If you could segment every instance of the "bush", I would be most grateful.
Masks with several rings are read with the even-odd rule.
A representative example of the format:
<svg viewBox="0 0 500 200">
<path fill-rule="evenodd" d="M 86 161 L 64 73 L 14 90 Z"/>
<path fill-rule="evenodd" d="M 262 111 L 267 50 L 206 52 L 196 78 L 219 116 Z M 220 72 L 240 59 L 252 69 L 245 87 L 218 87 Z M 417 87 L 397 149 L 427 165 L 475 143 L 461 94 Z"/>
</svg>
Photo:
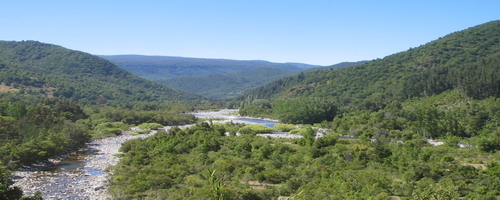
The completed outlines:
<svg viewBox="0 0 500 200">
<path fill-rule="evenodd" d="M 294 129 L 296 129 L 296 125 L 292 124 L 276 124 L 274 127 L 274 129 L 279 130 L 277 131 L 289 132 Z"/>
<path fill-rule="evenodd" d="M 274 129 L 272 128 L 267 127 L 263 125 L 257 124 L 248 124 L 250 125 L 245 125 L 245 126 L 239 129 L 239 132 L 243 134 L 260 133 L 269 133 L 274 131 Z"/>
<path fill-rule="evenodd" d="M 140 124 L 138 127 L 142 129 L 151 129 L 153 130 L 163 128 L 164 126 L 160 124 L 156 123 L 142 123 L 144 124 Z"/>
<path fill-rule="evenodd" d="M 122 122 L 103 122 L 105 123 L 101 123 L 95 126 L 94 131 L 93 138 L 95 139 L 100 138 L 113 136 L 120 135 L 121 133 L 129 128 L 129 125 L 126 124 Z"/>
<path fill-rule="evenodd" d="M 144 129 L 136 131 L 135 131 L 132 133 L 130 134 L 133 135 L 146 134 L 151 132 L 151 129 Z"/>
</svg>

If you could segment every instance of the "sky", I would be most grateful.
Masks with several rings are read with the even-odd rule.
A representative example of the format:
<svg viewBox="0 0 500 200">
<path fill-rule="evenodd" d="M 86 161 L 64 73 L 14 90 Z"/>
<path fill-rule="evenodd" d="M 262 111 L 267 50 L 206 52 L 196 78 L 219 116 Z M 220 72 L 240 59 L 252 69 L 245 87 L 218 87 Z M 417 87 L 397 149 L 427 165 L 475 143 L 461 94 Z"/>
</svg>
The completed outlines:
<svg viewBox="0 0 500 200">
<path fill-rule="evenodd" d="M 487 22 L 500 19 L 500 0 L 422 0 L 416 1 L 392 0 L 365 1 L 359 0 L 179 0 L 174 1 L 166 0 L 28 0 L 11 1 L 5 0 L 0 3 L 0 40 L 13 41 L 32 40 L 59 45 L 67 48 L 99 55 L 131 54 L 233 59 L 242 60 L 266 60 L 274 62 L 297 62 L 321 65 L 330 65 L 346 61 L 372 60 L 422 45 L 445 35 Z"/>
</svg>

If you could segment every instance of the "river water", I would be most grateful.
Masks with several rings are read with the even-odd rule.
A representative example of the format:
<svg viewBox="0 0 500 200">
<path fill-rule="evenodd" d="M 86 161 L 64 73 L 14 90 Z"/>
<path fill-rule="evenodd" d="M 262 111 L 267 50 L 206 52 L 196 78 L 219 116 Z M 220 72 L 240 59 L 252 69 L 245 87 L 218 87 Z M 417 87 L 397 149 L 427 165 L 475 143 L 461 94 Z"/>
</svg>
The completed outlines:
<svg viewBox="0 0 500 200">
<path fill-rule="evenodd" d="M 200 112 L 190 113 L 199 118 L 210 119 L 216 119 L 221 120 L 224 122 L 232 121 L 236 123 L 258 124 L 260 124 L 269 127 L 274 127 L 274 125 L 278 124 L 281 122 L 275 120 L 269 119 L 262 119 L 247 117 L 242 117 L 236 114 L 238 111 L 238 109 L 225 109 L 223 110 L 211 112 Z"/>
<path fill-rule="evenodd" d="M 156 131 L 146 134 L 136 135 L 130 135 L 131 131 L 126 131 L 122 135 L 95 140 L 87 144 L 87 148 L 81 150 L 72 156 L 68 156 L 62 159 L 54 159 L 44 165 L 23 169 L 14 173 L 13 176 L 15 182 L 15 186 L 21 187 L 26 195 L 33 195 L 36 191 L 40 191 L 44 199 L 106 199 L 111 197 L 107 192 L 109 184 L 109 178 L 111 174 L 109 167 L 118 164 L 119 158 L 115 156 L 119 153 L 120 145 L 129 140 L 146 138 L 156 134 Z M 199 118 L 216 120 L 224 122 L 232 121 L 236 123 L 262 124 L 269 127 L 273 126 L 279 122 L 271 120 L 265 120 L 243 117 L 236 114 L 237 109 L 228 109 L 219 111 L 190 113 Z M 173 127 L 168 126 L 163 129 L 167 130 Z M 187 125 L 180 128 L 191 126 Z"/>
</svg>

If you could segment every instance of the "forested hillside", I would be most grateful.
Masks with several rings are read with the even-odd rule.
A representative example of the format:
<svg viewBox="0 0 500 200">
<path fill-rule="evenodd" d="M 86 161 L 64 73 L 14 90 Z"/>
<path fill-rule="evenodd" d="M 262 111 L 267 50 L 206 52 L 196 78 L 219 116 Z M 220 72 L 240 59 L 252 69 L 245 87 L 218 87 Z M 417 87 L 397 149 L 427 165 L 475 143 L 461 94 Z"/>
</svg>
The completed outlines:
<svg viewBox="0 0 500 200">
<path fill-rule="evenodd" d="M 288 70 L 272 68 L 257 68 L 240 72 L 220 74 L 214 74 L 202 76 L 197 76 L 181 77 L 159 80 L 158 82 L 167 86 L 194 94 L 198 94 L 206 97 L 219 99 L 222 98 L 232 98 L 240 96 L 247 92 L 281 78 L 302 72 L 300 70 Z M 361 61 L 359 62 L 345 62 L 330 66 L 325 68 L 339 68 L 361 64 L 365 61 Z M 310 68 L 306 70 L 320 69 L 325 67 L 318 67 L 316 68 Z"/>
<path fill-rule="evenodd" d="M 478 99 L 484 99 L 490 97 L 498 98 L 500 94 L 500 21 L 494 21 L 451 34 L 419 47 L 356 66 L 339 69 L 321 70 L 304 73 L 272 82 L 266 86 L 257 89 L 241 98 L 242 104 L 242 114 L 255 115 L 272 115 L 285 117 L 281 114 L 288 111 L 281 109 L 294 102 L 306 102 L 313 98 L 320 101 L 331 102 L 331 106 L 347 111 L 355 111 L 362 110 L 377 111 L 385 108 L 395 102 L 401 102 L 414 97 L 426 97 L 455 89 L 465 94 L 467 98 Z M 331 120 L 336 113 L 331 113 L 328 118 L 319 118 L 310 122 L 318 122 L 322 120 Z M 298 104 L 293 104 L 298 108 Z"/>
<path fill-rule="evenodd" d="M 25 96 L 20 98 L 59 97 L 86 104 L 115 105 L 129 106 L 134 102 L 149 102 L 191 100 L 198 98 L 194 95 L 189 95 L 143 79 L 132 74 L 99 57 L 77 51 L 70 50 L 59 46 L 32 41 L 14 42 L 0 41 L 0 90 L 2 96 Z"/>
<path fill-rule="evenodd" d="M 167 86 L 173 88 L 191 93 L 200 95 L 211 98 L 230 98 L 240 96 L 245 92 L 263 85 L 277 79 L 297 73 L 299 71 L 294 71 L 268 68 L 259 68 L 240 72 L 225 74 L 213 74 L 204 76 L 182 77 L 160 80 L 158 82 Z"/>
</svg>

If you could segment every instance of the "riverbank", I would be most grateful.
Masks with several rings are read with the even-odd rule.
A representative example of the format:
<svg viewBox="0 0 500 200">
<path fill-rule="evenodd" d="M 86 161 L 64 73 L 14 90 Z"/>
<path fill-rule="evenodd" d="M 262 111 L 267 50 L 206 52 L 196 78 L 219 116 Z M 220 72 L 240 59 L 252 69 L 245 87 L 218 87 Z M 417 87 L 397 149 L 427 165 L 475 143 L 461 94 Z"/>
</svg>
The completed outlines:
<svg viewBox="0 0 500 200">
<path fill-rule="evenodd" d="M 189 113 L 194 115 L 199 118 L 203 118 L 208 119 L 212 118 L 213 119 L 229 119 L 244 118 L 258 120 L 262 120 L 280 123 L 280 121 L 275 119 L 249 116 L 242 116 L 238 114 L 239 109 L 221 109 L 223 110 L 215 111 L 205 111 Z"/>
<path fill-rule="evenodd" d="M 116 155 L 119 153 L 119 149 L 124 142 L 134 139 L 143 139 L 151 136 L 157 133 L 157 131 L 152 131 L 148 134 L 134 135 L 130 135 L 134 130 L 130 131 L 125 131 L 122 135 L 94 140 L 86 145 L 89 147 L 82 152 L 78 152 L 80 156 L 75 157 L 73 162 L 64 163 L 67 159 L 57 160 L 52 160 L 53 164 L 59 168 L 55 170 L 50 170 L 50 166 L 46 166 L 45 169 L 35 168 L 32 167 L 16 171 L 13 175 L 15 183 L 14 186 L 20 187 L 26 195 L 31 195 L 40 190 L 44 199 L 104 199 L 112 197 L 107 192 L 109 184 L 109 178 L 111 174 L 108 168 L 118 163 L 119 159 Z M 173 126 L 168 126 L 163 129 L 169 130 Z"/>
<path fill-rule="evenodd" d="M 44 199 L 106 199 L 112 196 L 107 192 L 109 185 L 109 180 L 113 173 L 108 169 L 119 162 L 119 149 L 124 142 L 135 139 L 143 139 L 154 135 L 158 131 L 152 131 L 148 134 L 132 135 L 131 133 L 138 129 L 133 127 L 130 131 L 126 131 L 118 136 L 97 139 L 87 144 L 87 148 L 83 149 L 76 155 L 62 156 L 51 160 L 45 164 L 27 168 L 17 171 L 13 175 L 15 183 L 14 185 L 19 187 L 24 191 L 25 195 L 32 195 L 37 191 L 41 191 Z M 213 122 L 228 122 L 252 124 L 258 124 L 261 122 L 253 122 L 250 118 L 246 119 L 237 115 L 229 115 L 238 111 L 237 109 L 227 109 L 213 112 L 201 112 L 193 113 L 196 117 L 207 120 L 212 119 L 221 119 Z M 176 126 L 167 126 L 163 128 L 166 130 Z M 178 126 L 184 128 L 192 125 Z"/>
</svg>

